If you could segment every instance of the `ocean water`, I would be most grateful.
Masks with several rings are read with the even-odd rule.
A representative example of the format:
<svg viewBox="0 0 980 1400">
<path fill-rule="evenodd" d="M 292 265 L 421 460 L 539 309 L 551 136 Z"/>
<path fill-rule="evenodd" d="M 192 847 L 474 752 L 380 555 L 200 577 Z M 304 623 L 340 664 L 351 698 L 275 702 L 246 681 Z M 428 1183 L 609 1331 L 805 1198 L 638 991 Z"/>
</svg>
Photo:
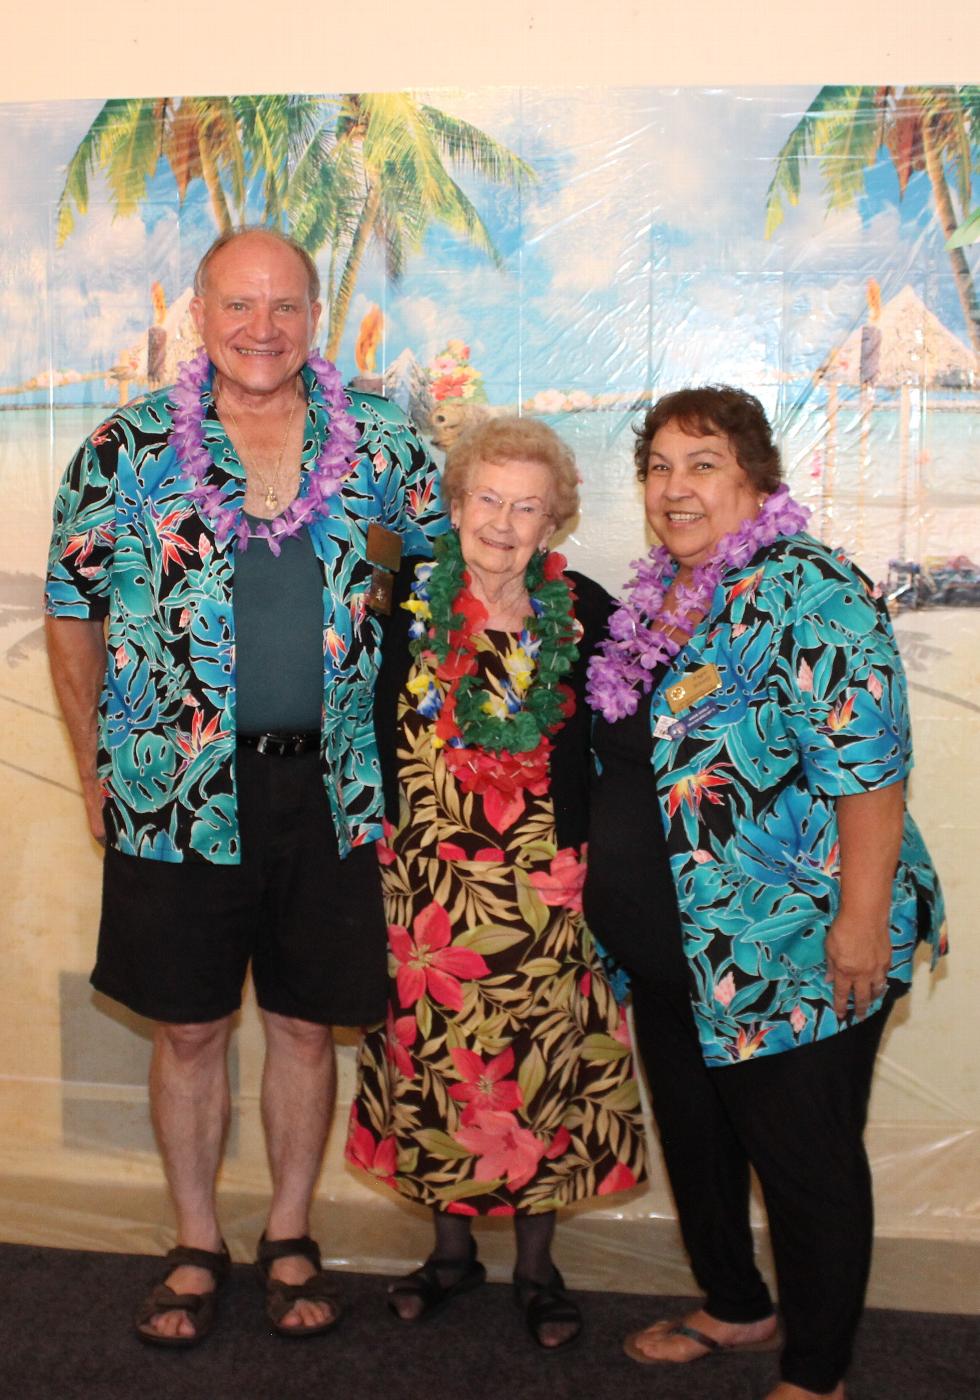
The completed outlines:
<svg viewBox="0 0 980 1400">
<path fill-rule="evenodd" d="M 840 408 L 834 434 L 829 428 L 825 403 L 811 402 L 783 438 L 784 463 L 794 495 L 812 510 L 811 530 L 834 545 L 843 545 L 874 578 L 885 578 L 889 560 L 899 557 L 921 561 L 966 555 L 980 564 L 980 396 L 958 395 L 962 410 L 951 411 L 914 398 L 904 452 L 897 403 L 884 398 L 864 418 L 854 404 Z M 618 410 L 552 414 L 547 420 L 574 448 L 582 477 L 582 516 L 563 546 L 571 562 L 616 590 L 628 576 L 630 563 L 651 544 L 643 521 L 642 492 L 634 478 L 632 425 L 641 414 Z M 0 528 L 1 569 L 42 574 L 50 526 L 50 508 L 62 471 L 81 440 L 112 410 L 95 404 L 49 411 L 46 407 L 0 411 L 0 465 L 6 508 Z"/>
</svg>

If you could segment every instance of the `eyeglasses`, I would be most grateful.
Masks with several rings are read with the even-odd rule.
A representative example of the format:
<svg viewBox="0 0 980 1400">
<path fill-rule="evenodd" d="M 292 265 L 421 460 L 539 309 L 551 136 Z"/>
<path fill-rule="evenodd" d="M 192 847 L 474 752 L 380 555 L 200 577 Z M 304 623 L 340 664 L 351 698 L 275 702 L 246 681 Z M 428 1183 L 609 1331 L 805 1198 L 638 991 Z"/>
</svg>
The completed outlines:
<svg viewBox="0 0 980 1400">
<path fill-rule="evenodd" d="M 463 493 L 469 497 L 482 514 L 496 515 L 506 507 L 518 520 L 529 524 L 551 517 L 551 513 L 545 507 L 535 500 L 506 500 L 486 489 L 471 490 L 467 489 Z"/>
</svg>

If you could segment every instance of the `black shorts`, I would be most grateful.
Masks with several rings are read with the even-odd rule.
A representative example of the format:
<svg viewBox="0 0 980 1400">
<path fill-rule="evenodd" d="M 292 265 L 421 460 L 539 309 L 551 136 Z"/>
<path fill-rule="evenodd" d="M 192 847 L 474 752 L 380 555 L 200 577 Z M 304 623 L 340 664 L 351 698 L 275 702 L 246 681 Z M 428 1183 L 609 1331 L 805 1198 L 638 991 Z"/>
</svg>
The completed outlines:
<svg viewBox="0 0 980 1400">
<path fill-rule="evenodd" d="M 218 1020 L 238 1010 L 249 961 L 259 1006 L 267 1011 L 320 1024 L 360 1026 L 384 1018 L 387 992 L 386 929 L 374 843 L 356 848 L 341 861 L 317 754 L 271 756 L 240 746 L 237 751 L 238 814 L 243 856 L 240 866 L 219 866 L 196 861 L 172 863 L 106 851 L 102 914 L 92 986 L 143 1016 L 162 1022 L 186 1024 Z"/>
</svg>

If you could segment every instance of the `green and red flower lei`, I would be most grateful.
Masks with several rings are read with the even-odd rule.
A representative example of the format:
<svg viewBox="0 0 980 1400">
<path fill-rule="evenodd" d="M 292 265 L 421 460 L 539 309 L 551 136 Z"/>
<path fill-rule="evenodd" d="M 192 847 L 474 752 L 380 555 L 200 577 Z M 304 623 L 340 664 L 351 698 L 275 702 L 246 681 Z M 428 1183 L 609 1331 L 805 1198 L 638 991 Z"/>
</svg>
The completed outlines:
<svg viewBox="0 0 980 1400">
<path fill-rule="evenodd" d="M 574 711 L 574 694 L 562 681 L 579 655 L 576 643 L 580 630 L 574 616 L 574 590 L 563 574 L 567 562 L 559 553 L 534 554 L 526 569 L 524 582 L 532 604 L 518 641 L 506 660 L 510 675 L 503 698 L 490 692 L 477 678 L 477 636 L 487 621 L 487 611 L 473 594 L 456 533 L 450 531 L 437 540 L 435 562 L 418 566 L 411 598 L 403 606 L 415 615 L 409 646 L 421 669 L 410 685 L 422 714 L 434 722 L 435 738 L 464 792 L 513 794 L 525 788 L 540 796 L 547 789 L 550 737 Z"/>
</svg>

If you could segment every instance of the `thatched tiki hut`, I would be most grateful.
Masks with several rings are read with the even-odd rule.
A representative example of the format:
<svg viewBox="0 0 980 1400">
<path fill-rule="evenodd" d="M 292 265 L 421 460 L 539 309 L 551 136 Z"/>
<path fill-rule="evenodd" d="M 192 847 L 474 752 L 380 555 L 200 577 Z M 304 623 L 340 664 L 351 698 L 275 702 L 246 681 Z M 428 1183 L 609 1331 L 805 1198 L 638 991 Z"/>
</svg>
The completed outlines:
<svg viewBox="0 0 980 1400">
<path fill-rule="evenodd" d="M 910 451 L 912 393 L 918 394 L 920 412 L 925 412 L 927 391 L 980 388 L 980 362 L 970 348 L 948 330 L 908 284 L 878 311 L 874 307 L 867 324 L 857 327 L 827 359 L 814 378 L 827 385 L 828 428 L 822 491 L 820 533 L 826 539 L 832 525 L 834 488 L 838 455 L 838 417 L 842 390 L 856 390 L 860 397 L 861 443 L 857 489 L 857 550 L 862 551 L 866 486 L 870 463 L 870 421 L 878 389 L 899 393 L 899 451 L 897 484 L 900 504 L 897 555 L 905 559 L 908 547 L 907 528 L 910 501 L 914 498 L 917 527 L 916 554 L 920 559 L 923 551 L 922 530 L 926 497 L 925 466 L 921 453 L 913 464 Z"/>
</svg>

